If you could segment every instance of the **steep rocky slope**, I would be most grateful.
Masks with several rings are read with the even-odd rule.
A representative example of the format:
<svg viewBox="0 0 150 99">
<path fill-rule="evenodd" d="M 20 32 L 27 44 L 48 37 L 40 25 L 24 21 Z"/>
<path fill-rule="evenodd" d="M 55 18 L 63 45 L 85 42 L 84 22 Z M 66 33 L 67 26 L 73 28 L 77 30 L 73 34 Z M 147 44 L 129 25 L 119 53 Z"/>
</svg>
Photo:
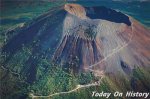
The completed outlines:
<svg viewBox="0 0 150 99">
<path fill-rule="evenodd" d="M 21 95 L 16 98 L 23 97 L 22 93 L 26 95 L 30 92 L 36 95 L 49 95 L 48 93 L 54 94 L 54 92 L 68 91 L 74 88 L 78 84 L 86 84 L 95 82 L 98 79 L 94 76 L 102 77 L 104 75 L 108 76 L 108 84 L 114 81 L 114 85 L 118 85 L 120 87 L 117 89 L 122 88 L 120 84 L 119 78 L 123 79 L 123 88 L 126 89 L 130 89 L 130 87 L 136 90 L 142 89 L 142 90 L 146 91 L 150 89 L 148 77 L 142 75 L 148 75 L 150 70 L 150 31 L 143 26 L 133 18 L 120 12 L 114 10 L 103 6 L 97 7 L 86 7 L 76 4 L 66 4 L 63 6 L 55 7 L 37 18 L 26 24 L 20 28 L 15 29 L 8 32 L 14 35 L 8 39 L 2 49 L 1 54 L 2 52 L 0 63 L 1 61 L 1 69 L 3 74 L 0 78 L 3 82 L 3 96 L 7 97 L 7 94 L 11 93 L 15 89 L 10 90 L 10 92 L 7 91 L 11 85 L 16 87 L 18 92 L 21 90 Z M 18 93 L 12 93 L 13 97 Z M 4 83 L 10 80 L 10 83 Z M 114 86 L 110 86 L 109 85 L 110 89 Z M 101 91 L 105 86 L 103 87 L 104 81 Z M 18 86 L 20 84 L 23 86 Z"/>
<path fill-rule="evenodd" d="M 132 70 L 135 66 L 139 66 L 148 67 L 150 64 L 149 60 L 150 56 L 149 48 L 150 40 L 150 35 L 149 31 L 132 18 L 126 15 L 111 9 L 103 7 L 84 7 L 80 5 L 74 4 L 66 4 L 64 7 L 54 8 L 58 10 L 52 10 L 36 19 L 32 22 L 17 32 L 17 35 L 10 40 L 8 42 L 3 48 L 3 52 L 4 52 L 9 56 L 5 58 L 3 63 L 5 68 L 9 67 L 8 68 L 19 73 L 29 72 L 29 77 L 36 74 L 36 69 L 37 61 L 36 57 L 46 57 L 51 60 L 58 64 L 65 65 L 64 68 L 70 68 L 67 66 L 71 65 L 75 73 L 76 72 L 94 70 L 100 71 L 108 73 L 112 73 L 116 74 L 117 72 L 121 72 L 128 75 Z M 31 54 L 24 59 L 18 61 L 23 63 L 23 65 L 19 67 L 13 66 L 9 64 L 15 57 L 16 53 L 26 46 L 30 46 Z M 27 68 L 26 63 L 29 67 Z"/>
</svg>

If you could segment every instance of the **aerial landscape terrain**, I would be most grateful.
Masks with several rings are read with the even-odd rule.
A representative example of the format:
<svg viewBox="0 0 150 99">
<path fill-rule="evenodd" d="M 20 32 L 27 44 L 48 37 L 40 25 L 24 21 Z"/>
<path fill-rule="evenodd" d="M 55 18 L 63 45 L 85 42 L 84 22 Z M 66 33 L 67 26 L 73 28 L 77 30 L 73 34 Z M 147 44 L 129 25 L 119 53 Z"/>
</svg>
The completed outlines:
<svg viewBox="0 0 150 99">
<path fill-rule="evenodd" d="M 150 99 L 150 25 L 150 0 L 36 0 L 1 0 L 0 3 L 0 99 Z M 121 93 L 119 95 L 115 92 Z"/>
</svg>

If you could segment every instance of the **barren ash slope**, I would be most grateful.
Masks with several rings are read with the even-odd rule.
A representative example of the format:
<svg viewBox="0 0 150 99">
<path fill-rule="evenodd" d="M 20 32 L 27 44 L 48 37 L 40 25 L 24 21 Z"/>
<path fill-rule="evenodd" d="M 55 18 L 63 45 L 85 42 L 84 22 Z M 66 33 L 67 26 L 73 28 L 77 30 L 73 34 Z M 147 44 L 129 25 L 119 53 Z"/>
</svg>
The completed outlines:
<svg viewBox="0 0 150 99">
<path fill-rule="evenodd" d="M 2 53 L 7 54 L 1 61 L 3 69 L 11 73 L 16 75 L 28 84 L 32 90 L 37 95 L 41 95 L 46 94 L 44 89 L 43 93 L 37 88 L 46 88 L 47 93 L 52 93 L 64 91 L 69 90 L 69 88 L 65 86 L 65 89 L 59 90 L 59 86 L 50 86 L 51 82 L 56 83 L 51 76 L 51 75 L 55 74 L 55 69 L 51 71 L 50 63 L 49 62 L 59 65 L 69 74 L 70 70 L 76 75 L 82 73 L 91 72 L 97 77 L 105 75 L 109 76 L 114 80 L 121 76 L 126 78 L 127 77 L 130 82 L 132 88 L 136 90 L 135 85 L 140 85 L 139 90 L 147 91 L 150 89 L 149 82 L 146 77 L 143 76 L 145 72 L 141 71 L 144 70 L 149 76 L 150 66 L 150 31 L 141 25 L 141 24 L 131 17 L 115 10 L 101 6 L 99 7 L 86 7 L 76 4 L 66 4 L 63 6 L 55 8 L 35 19 L 18 30 L 8 31 L 14 33 L 14 36 L 10 38 L 2 48 Z M 137 83 L 135 78 L 134 80 L 133 73 L 139 73 L 134 70 L 138 68 L 143 68 L 138 71 L 141 73 L 140 80 L 145 80 Z M 7 74 L 8 73 L 4 73 L 1 79 L 6 80 Z M 61 75 L 57 75 L 58 79 Z M 115 83 L 119 83 L 116 80 Z M 7 91 L 4 92 L 6 95 Z M 7 89 L 7 84 L 5 89 Z M 51 87 L 45 86 L 47 85 Z"/>
<path fill-rule="evenodd" d="M 70 61 L 72 57 L 78 57 L 79 59 L 79 67 L 76 67 L 80 70 L 86 71 L 88 68 L 92 69 L 96 71 L 103 71 L 107 73 L 115 73 L 120 72 L 127 75 L 131 72 L 135 65 L 136 66 L 142 66 L 149 69 L 150 61 L 149 62 L 150 54 L 149 48 L 150 42 L 150 31 L 146 29 L 135 20 L 132 18 L 126 15 L 111 9 L 103 7 L 84 7 L 80 5 L 74 4 L 66 4 L 64 8 L 67 12 L 67 14 L 64 20 L 63 33 L 61 42 L 58 47 L 55 53 L 54 54 L 54 60 L 56 60 L 62 63 L 66 61 Z"/>
</svg>

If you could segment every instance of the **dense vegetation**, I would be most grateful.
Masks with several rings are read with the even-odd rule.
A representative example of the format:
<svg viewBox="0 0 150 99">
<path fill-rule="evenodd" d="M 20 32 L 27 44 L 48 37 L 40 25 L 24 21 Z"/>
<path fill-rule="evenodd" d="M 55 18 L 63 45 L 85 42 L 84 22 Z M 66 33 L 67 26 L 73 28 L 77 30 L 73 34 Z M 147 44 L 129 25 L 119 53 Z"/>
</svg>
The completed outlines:
<svg viewBox="0 0 150 99">
<path fill-rule="evenodd" d="M 48 72 L 44 72 L 40 70 L 37 71 L 37 79 L 36 81 L 32 83 L 28 83 L 22 80 L 18 79 L 17 75 L 15 75 L 11 74 L 11 72 L 0 69 L 0 73 L 4 75 L 2 75 L 0 76 L 1 86 L 1 96 L 5 99 L 9 99 L 12 97 L 15 99 L 22 98 L 20 99 L 29 98 L 30 95 L 28 94 L 32 93 L 35 95 L 47 95 L 59 92 L 65 92 L 73 89 L 79 84 L 85 85 L 94 82 L 96 78 L 95 78 L 93 74 L 89 72 L 85 73 L 80 73 L 77 75 L 67 73 L 59 66 L 53 65 L 52 64 L 48 66 L 47 71 Z M 85 99 L 90 99 L 92 98 L 91 93 L 92 95 L 92 91 L 96 91 L 101 92 L 101 91 L 105 92 L 109 92 L 113 93 L 116 91 L 122 92 L 126 93 L 126 91 L 132 91 L 130 90 L 139 91 L 137 90 L 146 92 L 150 90 L 150 86 L 149 85 L 150 81 L 149 72 L 144 70 L 141 68 L 138 67 L 134 69 L 133 72 L 131 79 L 129 79 L 126 77 L 122 75 L 115 76 L 107 74 L 102 80 L 100 84 L 100 86 L 95 86 L 87 88 L 83 88 L 69 94 L 59 95 L 53 96 L 52 99 L 64 99 L 62 98 L 68 99 L 73 98 L 77 99 L 81 99 L 81 97 Z"/>
</svg>

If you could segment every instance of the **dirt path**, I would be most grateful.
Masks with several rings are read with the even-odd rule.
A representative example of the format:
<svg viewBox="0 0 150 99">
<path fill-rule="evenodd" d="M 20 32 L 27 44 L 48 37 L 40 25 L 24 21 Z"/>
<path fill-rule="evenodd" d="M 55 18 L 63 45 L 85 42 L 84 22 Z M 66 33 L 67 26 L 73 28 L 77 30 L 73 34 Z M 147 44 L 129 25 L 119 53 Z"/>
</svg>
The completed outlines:
<svg viewBox="0 0 150 99">
<path fill-rule="evenodd" d="M 48 95 L 49 96 L 35 96 L 34 94 L 30 94 L 30 97 L 31 95 L 32 99 L 37 98 L 48 98 L 56 95 L 67 94 L 74 92 L 82 88 L 87 88 L 93 86 L 99 86 L 101 82 L 103 77 L 104 77 L 103 73 L 102 75 L 98 75 L 101 76 L 101 79 L 97 82 L 85 85 L 77 85 L 77 87 L 67 92 L 60 92 Z M 89 68 L 84 68 L 87 69 L 93 72 L 97 72 L 92 69 L 89 69 L 92 67 L 96 66 L 106 60 L 110 57 L 114 55 L 116 53 L 120 51 L 124 48 L 128 46 L 128 44 L 132 41 L 133 35 L 133 31 L 130 36 L 130 38 L 128 42 L 129 43 L 127 43 L 120 47 L 118 47 L 111 52 L 113 53 L 111 53 L 100 61 L 90 66 L 89 67 Z"/>
<path fill-rule="evenodd" d="M 90 83 L 92 84 L 82 85 L 77 85 L 76 88 L 73 89 L 69 91 L 65 92 L 59 92 L 52 94 L 51 94 L 47 96 L 37 96 L 32 93 L 30 93 L 30 96 L 32 99 L 37 98 L 47 98 L 58 95 L 64 94 L 68 94 L 76 91 L 82 88 L 87 88 L 93 86 L 99 86 L 101 82 L 103 77 L 104 77 L 103 72 L 102 75 L 97 75 L 101 77 L 101 78 L 98 82 Z M 120 47 L 118 47 L 111 52 L 113 53 L 111 53 L 107 56 L 98 62 L 94 64 L 89 66 L 89 68 L 84 68 L 93 72 L 97 72 L 92 69 L 91 68 L 95 66 L 99 66 L 97 65 L 99 64 L 106 60 L 110 57 L 114 55 L 116 53 L 120 51 L 124 48 L 128 46 L 128 45 L 132 40 L 133 36 L 133 32 L 132 32 L 130 36 L 130 38 L 128 42 L 122 46 Z M 18 75 L 18 76 L 21 81 L 20 74 L 15 72 L 8 69 L 3 66 L 1 66 L 2 69 L 10 71 L 12 74 L 17 75 Z M 131 30 L 133 31 L 133 29 Z"/>
<path fill-rule="evenodd" d="M 99 86 L 102 80 L 100 80 L 104 77 L 100 77 L 102 78 L 97 82 L 91 83 L 92 84 L 82 85 L 77 85 L 76 88 L 73 89 L 67 92 L 60 92 L 48 95 L 49 96 L 35 96 L 34 94 L 30 94 L 30 96 L 33 98 L 31 99 L 38 98 L 47 98 L 58 95 L 64 94 L 68 94 L 76 91 L 82 88 L 87 88 L 93 86 Z"/>
</svg>

